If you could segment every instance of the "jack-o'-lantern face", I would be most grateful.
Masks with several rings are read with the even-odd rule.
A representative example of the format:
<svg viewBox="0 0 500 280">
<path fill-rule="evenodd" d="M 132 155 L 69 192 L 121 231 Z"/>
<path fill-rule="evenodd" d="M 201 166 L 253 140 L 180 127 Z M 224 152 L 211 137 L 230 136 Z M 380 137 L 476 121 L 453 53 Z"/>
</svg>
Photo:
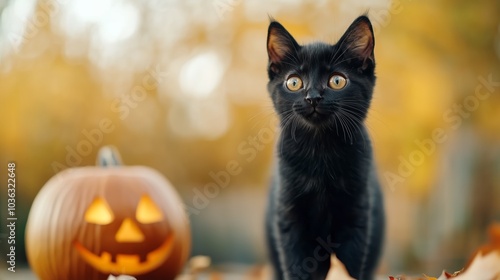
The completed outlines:
<svg viewBox="0 0 500 280">
<path fill-rule="evenodd" d="M 93 267 L 103 273 L 121 273 L 133 275 L 139 275 L 153 270 L 165 262 L 172 248 L 173 234 L 166 225 L 162 211 L 148 195 L 142 195 L 134 207 L 123 207 L 123 202 L 119 208 L 115 208 L 102 197 L 96 197 L 85 211 L 84 220 L 87 224 L 86 228 L 87 236 L 92 235 L 96 238 L 96 232 L 98 236 L 99 242 L 74 241 L 74 246 L 82 258 Z"/>
<path fill-rule="evenodd" d="M 165 177 L 151 168 L 140 166 L 120 166 L 119 155 L 113 147 L 103 147 L 99 152 L 98 161 L 99 166 L 67 169 L 49 180 L 40 191 L 32 205 L 26 228 L 26 242 L 27 254 L 31 268 L 40 280 L 106 280 L 110 274 L 127 274 L 142 279 L 159 279 L 172 280 L 180 273 L 188 257 L 190 249 L 190 235 L 189 222 L 181 200 L 175 189 Z"/>
</svg>

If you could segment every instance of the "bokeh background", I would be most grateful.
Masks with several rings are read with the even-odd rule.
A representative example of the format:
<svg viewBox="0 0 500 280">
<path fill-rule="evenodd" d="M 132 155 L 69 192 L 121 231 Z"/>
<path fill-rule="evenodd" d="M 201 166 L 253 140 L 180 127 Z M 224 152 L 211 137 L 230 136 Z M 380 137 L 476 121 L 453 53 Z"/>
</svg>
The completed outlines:
<svg viewBox="0 0 500 280">
<path fill-rule="evenodd" d="M 302 43 L 320 40 L 334 43 L 357 16 L 368 11 L 376 33 L 377 86 L 367 125 L 372 137 L 381 181 L 385 195 L 388 221 L 386 246 L 380 274 L 408 273 L 437 275 L 445 268 L 451 271 L 460 269 L 476 247 L 485 242 L 487 225 L 500 219 L 500 2 L 456 0 L 430 1 L 393 0 L 327 1 L 272 1 L 212 0 L 208 1 L 158 0 L 0 0 L 0 207 L 2 222 L 6 219 L 7 161 L 17 162 L 17 189 L 18 243 L 24 239 L 24 227 L 31 203 L 44 183 L 62 169 L 94 164 L 98 147 L 115 144 L 127 165 L 147 165 L 160 171 L 176 186 L 190 213 L 193 235 L 192 255 L 209 255 L 220 270 L 262 265 L 266 261 L 263 225 L 267 188 L 274 160 L 273 152 L 276 135 L 276 122 L 266 89 L 266 34 L 270 15 L 278 20 Z M 214 178 L 235 160 L 242 172 L 230 178 L 227 184 Z M 202 199 L 204 187 L 212 182 L 221 187 L 216 197 Z M 0 227 L 1 259 L 6 255 L 6 227 Z M 18 264 L 26 264 L 24 248 L 22 244 L 17 246 Z M 112 128 L 105 131 L 99 128 L 102 120 L 110 120 Z M 84 144 L 90 134 L 97 135 L 89 150 Z"/>
</svg>

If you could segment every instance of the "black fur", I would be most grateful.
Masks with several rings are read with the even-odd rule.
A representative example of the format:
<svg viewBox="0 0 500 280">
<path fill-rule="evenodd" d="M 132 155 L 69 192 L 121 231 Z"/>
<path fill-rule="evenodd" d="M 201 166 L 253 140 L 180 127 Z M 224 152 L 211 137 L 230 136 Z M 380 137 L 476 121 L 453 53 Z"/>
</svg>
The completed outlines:
<svg viewBox="0 0 500 280">
<path fill-rule="evenodd" d="M 279 22 L 272 21 L 268 30 L 269 80 L 268 88 L 276 111 L 280 119 L 281 134 L 277 144 L 278 163 L 270 193 L 266 222 L 266 229 L 270 255 L 277 279 L 324 279 L 330 266 L 330 254 L 334 253 L 346 267 L 351 276 L 359 280 L 372 279 L 381 251 L 384 232 L 384 218 L 383 201 L 373 161 L 371 144 L 364 123 L 369 107 L 375 82 L 375 62 L 373 54 L 374 40 L 371 24 L 367 16 L 361 16 L 353 22 L 336 45 L 317 43 L 300 46 Z M 343 89 L 335 90 L 328 86 L 328 80 L 335 72 L 347 77 L 347 84 Z M 287 89 L 286 79 L 295 74 L 303 80 L 303 88 L 295 92 Z M 312 97 L 316 102 L 306 101 Z"/>
</svg>

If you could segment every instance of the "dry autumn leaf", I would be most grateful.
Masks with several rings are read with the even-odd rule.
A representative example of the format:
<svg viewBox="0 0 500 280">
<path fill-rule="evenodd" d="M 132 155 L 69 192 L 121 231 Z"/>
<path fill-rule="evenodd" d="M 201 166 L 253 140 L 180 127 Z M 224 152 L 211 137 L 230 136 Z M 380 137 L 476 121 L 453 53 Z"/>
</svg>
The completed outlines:
<svg viewBox="0 0 500 280">
<path fill-rule="evenodd" d="M 424 278 L 414 278 L 402 276 L 395 277 L 389 276 L 389 280 L 445 280 L 449 279 L 458 280 L 500 280 L 500 224 L 496 223 L 491 225 L 488 231 L 489 233 L 489 243 L 478 248 L 473 255 L 475 257 L 471 259 L 465 269 L 451 274 L 445 271 L 442 272 L 441 276 L 437 278 L 424 275 Z"/>
<path fill-rule="evenodd" d="M 330 269 L 327 275 L 325 280 L 355 280 L 354 278 L 350 277 L 350 276 L 342 262 L 334 255 L 332 255 L 331 258 L 331 264 Z"/>
<path fill-rule="evenodd" d="M 489 230 L 489 243 L 480 247 L 473 256 L 475 257 L 470 260 L 464 272 L 452 279 L 459 280 L 500 280 L 500 223 L 490 225 Z"/>
<path fill-rule="evenodd" d="M 470 266 L 472 262 L 479 253 L 486 255 L 495 250 L 499 251 L 500 253 L 500 223 L 496 223 L 491 225 L 488 230 L 489 236 L 489 244 L 481 245 L 483 246 L 479 247 L 473 255 L 472 256 L 474 257 L 470 259 L 466 267 Z"/>
<path fill-rule="evenodd" d="M 118 275 L 120 276 L 108 275 L 110 276 L 106 279 L 108 280 L 136 280 L 136 278 L 128 275 Z"/>
<path fill-rule="evenodd" d="M 176 280 L 193 280 L 197 279 L 199 275 L 202 271 L 207 270 L 210 266 L 211 262 L 211 258 L 207 256 L 203 256 L 199 255 L 200 256 L 195 256 L 190 259 L 187 265 L 187 271 L 184 273 L 176 277 Z"/>
<path fill-rule="evenodd" d="M 457 272 L 451 274 L 444 271 L 439 278 L 431 277 L 424 275 L 424 278 L 391 277 L 390 275 L 389 280 L 446 280 L 450 279 L 457 280 L 500 280 L 500 251 L 495 250 L 487 255 L 483 255 L 480 253 L 475 257 L 471 264 L 466 270 Z"/>
<path fill-rule="evenodd" d="M 500 280 L 500 251 L 496 250 L 486 255 L 483 255 L 480 253 L 476 256 L 470 266 L 462 273 L 458 276 L 453 278 L 455 280 Z"/>
</svg>

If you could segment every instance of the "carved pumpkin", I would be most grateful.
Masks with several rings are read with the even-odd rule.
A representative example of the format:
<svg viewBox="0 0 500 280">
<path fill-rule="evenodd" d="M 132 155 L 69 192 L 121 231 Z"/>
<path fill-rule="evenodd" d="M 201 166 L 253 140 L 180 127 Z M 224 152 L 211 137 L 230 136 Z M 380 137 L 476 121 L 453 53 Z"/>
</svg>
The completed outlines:
<svg viewBox="0 0 500 280">
<path fill-rule="evenodd" d="M 100 152 L 98 159 L 102 166 L 67 169 L 50 179 L 36 197 L 29 214 L 26 232 L 26 246 L 28 259 L 32 269 L 42 280 L 91 279 L 106 279 L 111 274 L 125 274 L 134 276 L 140 279 L 172 279 L 179 273 L 188 257 L 190 246 L 190 233 L 188 220 L 179 196 L 167 180 L 153 169 L 139 166 L 129 167 L 116 166 L 118 156 L 112 149 L 105 147 Z"/>
</svg>

